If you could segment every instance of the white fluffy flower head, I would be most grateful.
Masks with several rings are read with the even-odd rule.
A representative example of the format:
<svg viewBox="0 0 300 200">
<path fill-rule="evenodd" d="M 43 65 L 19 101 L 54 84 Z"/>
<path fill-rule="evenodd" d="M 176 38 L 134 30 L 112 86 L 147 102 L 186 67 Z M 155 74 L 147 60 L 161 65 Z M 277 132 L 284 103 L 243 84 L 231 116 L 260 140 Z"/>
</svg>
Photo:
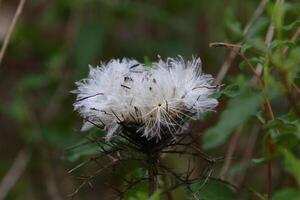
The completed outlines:
<svg viewBox="0 0 300 200">
<path fill-rule="evenodd" d="M 85 120 L 82 130 L 86 130 L 95 126 L 107 130 L 107 140 L 119 133 L 126 132 L 150 139 L 155 139 L 158 141 L 162 138 L 172 136 L 176 137 L 176 134 L 181 131 L 182 126 L 192 117 L 214 109 L 217 105 L 218 101 L 210 96 L 218 89 L 212 85 L 213 78 L 209 75 L 203 74 L 201 70 L 201 62 L 199 58 L 194 58 L 190 61 L 186 62 L 180 57 L 176 58 L 169 58 L 165 61 L 161 60 L 155 63 L 149 68 L 135 60 L 127 59 L 114 59 L 107 63 L 95 68 L 91 67 L 88 78 L 75 83 L 78 89 L 73 92 L 78 95 L 73 107 Z"/>
</svg>

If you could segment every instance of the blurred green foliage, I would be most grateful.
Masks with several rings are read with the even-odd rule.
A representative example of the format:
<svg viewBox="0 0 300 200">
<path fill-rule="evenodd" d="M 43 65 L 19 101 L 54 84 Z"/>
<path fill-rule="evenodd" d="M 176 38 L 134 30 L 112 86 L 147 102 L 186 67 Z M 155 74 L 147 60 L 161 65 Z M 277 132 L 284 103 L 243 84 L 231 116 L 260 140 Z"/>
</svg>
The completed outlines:
<svg viewBox="0 0 300 200">
<path fill-rule="evenodd" d="M 209 199 L 219 200 L 230 200 L 237 199 L 237 188 L 236 188 L 228 183 L 220 180 L 209 178 L 211 179 L 206 180 L 203 180 L 199 181 L 191 186 L 194 191 L 198 192 L 194 194 L 197 198 L 205 200 L 211 200 Z M 194 197 L 192 192 L 188 192 L 189 195 L 188 195 L 190 199 L 194 199 L 196 197 Z M 204 182 L 208 181 L 207 182 L 207 183 Z"/>
<path fill-rule="evenodd" d="M 266 199 L 268 180 L 266 166 L 271 161 L 273 171 L 272 184 L 273 200 L 299 200 L 300 168 L 299 150 L 300 138 L 299 102 L 300 66 L 300 37 L 292 38 L 300 26 L 300 3 L 296 0 L 270 0 L 265 9 L 245 35 L 243 30 L 260 1 L 216 0 L 207 1 L 193 0 L 155 0 L 149 1 L 127 0 L 58 0 L 54 1 L 38 0 L 28 0 L 16 28 L 3 61 L 0 67 L 0 87 L 2 91 L 0 101 L 0 126 L 2 135 L 0 153 L 0 180 L 6 174 L 19 150 L 24 147 L 29 150 L 31 158 L 25 172 L 8 194 L 7 200 L 63 199 L 78 187 L 77 179 L 67 172 L 93 155 L 98 154 L 101 150 L 98 143 L 88 143 L 92 139 L 100 137 L 104 134 L 96 130 L 90 133 L 80 133 L 81 120 L 72 109 L 74 98 L 70 91 L 74 89 L 74 82 L 86 76 L 89 64 L 96 65 L 115 57 L 132 57 L 148 63 L 156 59 L 158 54 L 164 57 L 180 54 L 187 58 L 196 55 L 201 56 L 203 63 L 203 71 L 216 75 L 227 58 L 228 50 L 209 48 L 209 42 L 221 41 L 241 45 L 240 53 L 227 74 L 222 88 L 219 94 L 220 105 L 216 113 L 211 113 L 195 123 L 194 134 L 204 134 L 199 140 L 199 146 L 212 155 L 224 156 L 232 144 L 230 139 L 237 128 L 243 127 L 239 140 L 235 148 L 234 158 L 228 171 L 226 178 L 232 185 L 220 180 L 211 180 L 203 187 L 199 187 L 201 182 L 193 184 L 193 190 L 197 191 L 200 199 L 234 199 L 240 189 L 251 199 Z M 79 199 L 108 199 L 112 192 L 103 182 L 108 174 L 100 175 L 92 184 L 93 188 L 86 187 L 75 197 Z M 129 178 L 145 172 L 136 166 L 129 164 L 127 172 L 121 171 L 110 177 L 116 187 L 122 186 L 119 174 L 127 173 Z M 148 199 L 146 183 L 142 183 L 128 192 L 127 198 L 131 200 Z M 12 13 L 18 1 L 3 1 L 0 8 L 0 19 L 11 20 Z M 262 88 L 255 79 L 249 65 L 262 66 Z M 188 199 L 191 194 L 179 189 L 174 192 L 173 199 Z M 269 45 L 264 42 L 271 23 L 274 27 L 274 36 Z M 94 164 L 81 166 L 78 172 L 86 174 L 98 166 Z M 265 105 L 266 100 L 270 101 L 275 119 L 269 117 L 270 113 Z M 224 163 L 220 163 L 212 175 L 217 178 Z M 166 199 L 159 190 L 150 199 Z M 183 165 L 179 162 L 175 162 L 178 167 Z M 203 163 L 194 163 L 200 167 Z M 254 141 L 252 148 L 249 141 Z M 79 146 L 74 149 L 69 146 Z"/>
</svg>

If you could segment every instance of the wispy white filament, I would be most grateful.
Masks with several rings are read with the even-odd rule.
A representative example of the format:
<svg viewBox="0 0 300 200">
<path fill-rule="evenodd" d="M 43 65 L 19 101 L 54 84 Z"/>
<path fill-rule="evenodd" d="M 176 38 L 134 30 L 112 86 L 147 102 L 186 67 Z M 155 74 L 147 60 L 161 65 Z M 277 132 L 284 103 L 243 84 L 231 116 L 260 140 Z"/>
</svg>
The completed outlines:
<svg viewBox="0 0 300 200">
<path fill-rule="evenodd" d="M 171 134 L 176 135 L 182 124 L 192 117 L 213 109 L 217 106 L 218 101 L 210 96 L 216 91 L 215 87 L 211 85 L 213 79 L 211 75 L 202 74 L 201 67 L 201 62 L 199 58 L 195 58 L 190 61 L 186 62 L 180 57 L 174 59 L 169 57 L 166 61 L 160 60 L 152 65 L 151 70 L 135 60 L 127 59 L 114 59 L 107 63 L 95 68 L 91 67 L 88 78 L 75 83 L 78 89 L 73 92 L 78 95 L 73 108 L 78 111 L 85 120 L 82 130 L 87 130 L 94 126 L 102 127 L 107 130 L 107 139 L 109 139 L 115 134 L 119 133 L 127 127 L 135 127 L 136 133 L 149 139 L 153 138 L 160 139 L 163 134 Z"/>
</svg>

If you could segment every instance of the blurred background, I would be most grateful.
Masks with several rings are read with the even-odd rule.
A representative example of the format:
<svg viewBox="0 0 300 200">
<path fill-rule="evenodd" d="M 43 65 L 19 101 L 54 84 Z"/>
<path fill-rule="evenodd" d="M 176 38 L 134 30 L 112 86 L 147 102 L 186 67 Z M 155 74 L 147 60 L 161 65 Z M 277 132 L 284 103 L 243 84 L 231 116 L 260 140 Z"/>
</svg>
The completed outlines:
<svg viewBox="0 0 300 200">
<path fill-rule="evenodd" d="M 1 199 L 14 200 L 68 199 L 68 195 L 76 190 L 80 183 L 76 177 L 68 172 L 81 159 L 93 153 L 93 149 L 86 148 L 66 153 L 67 148 L 85 139 L 87 133 L 79 132 L 82 120 L 73 110 L 74 95 L 69 92 L 75 88 L 74 82 L 87 76 L 89 64 L 96 65 L 114 58 L 130 57 L 143 62 L 155 61 L 159 55 L 163 58 L 175 56 L 179 54 L 188 59 L 194 55 L 202 57 L 203 71 L 216 76 L 230 52 L 224 48 L 209 48 L 209 43 L 214 42 L 238 43 L 244 40 L 243 29 L 261 1 L 220 0 L 152 0 L 148 1 L 130 0 L 27 0 L 19 17 L 0 67 L 0 177 L 2 193 Z M 222 168 L 223 162 L 213 172 L 218 178 L 222 170 L 226 172 L 226 180 L 237 186 L 245 185 L 258 193 L 266 194 L 266 164 L 254 165 L 248 162 L 251 158 L 261 157 L 263 136 L 253 138 L 251 134 L 259 135 L 261 129 L 256 126 L 250 117 L 235 125 L 234 129 L 244 125 L 238 136 L 238 141 L 233 154 L 234 160 L 228 170 Z M 0 41 L 2 45 L 19 3 L 19 0 L 0 0 Z M 246 36 L 262 43 L 272 18 L 272 6 L 271 2 L 264 10 Z M 233 86 L 224 98 L 223 96 L 217 112 L 212 114 L 208 120 L 199 120 L 193 123 L 195 133 L 200 134 L 215 125 L 231 96 L 237 89 Z M 95 180 L 93 188 L 85 187 L 76 195 L 74 199 L 108 199 L 111 191 L 101 184 L 102 180 L 100 176 Z M 242 61 L 237 57 L 225 78 L 224 83 L 230 85 L 236 83 L 242 85 L 251 79 L 251 72 L 238 64 Z M 294 179 L 282 171 L 279 160 L 273 165 L 273 190 L 279 190 L 286 187 L 297 188 Z M 224 156 L 230 147 L 230 135 L 235 132 L 230 128 L 228 136 L 215 148 L 208 148 L 207 153 L 213 156 Z M 297 0 L 289 0 L 285 5 L 289 11 L 284 23 L 289 24 L 299 18 L 300 4 Z M 287 100 L 283 98 L 275 99 L 272 103 L 276 113 L 285 113 L 290 109 Z M 283 35 L 290 39 L 294 28 Z M 243 106 L 243 101 L 237 101 L 230 104 Z M 237 108 L 235 119 L 241 114 Z M 185 199 L 179 194 L 176 199 Z M 88 166 L 81 170 L 89 171 Z M 244 106 L 252 109 L 251 104 Z M 116 186 L 121 181 L 116 179 Z M 178 162 L 172 165 L 183 165 Z M 200 139 L 199 146 L 203 144 Z"/>
</svg>

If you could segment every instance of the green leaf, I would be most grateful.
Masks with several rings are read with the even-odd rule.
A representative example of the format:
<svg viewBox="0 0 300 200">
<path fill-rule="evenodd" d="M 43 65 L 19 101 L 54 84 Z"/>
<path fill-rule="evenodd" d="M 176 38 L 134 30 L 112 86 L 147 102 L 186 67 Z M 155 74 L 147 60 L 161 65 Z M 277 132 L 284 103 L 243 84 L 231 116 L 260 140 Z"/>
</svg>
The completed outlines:
<svg viewBox="0 0 300 200">
<path fill-rule="evenodd" d="M 272 41 L 272 42 L 269 48 L 272 49 L 276 48 L 280 46 L 286 46 L 290 48 L 292 48 L 296 46 L 294 42 L 287 40 L 276 40 Z"/>
<path fill-rule="evenodd" d="M 295 189 L 289 188 L 281 190 L 276 193 L 275 194 L 272 199 L 273 200 L 300 200 L 300 191 Z"/>
<path fill-rule="evenodd" d="M 150 198 L 149 200 L 160 200 L 160 193 L 161 193 L 158 189 Z"/>
<path fill-rule="evenodd" d="M 150 58 L 148 56 L 144 56 L 144 60 L 145 66 L 149 68 L 149 69 L 153 68 L 153 65 Z"/>
<path fill-rule="evenodd" d="M 129 197 L 128 200 L 160 200 L 160 196 L 161 192 L 158 190 L 150 197 L 148 197 L 148 194 L 143 192 L 139 192 L 135 195 L 137 196 L 131 197 Z"/>
<path fill-rule="evenodd" d="M 292 82 L 296 82 L 296 79 L 299 77 L 300 69 L 299 65 L 300 63 L 299 59 L 300 55 L 300 48 L 299 46 L 296 48 L 290 49 L 290 51 L 288 55 L 288 58 L 287 56 L 285 60 L 284 58 L 284 63 L 279 67 L 286 72 L 287 80 L 288 83 L 286 83 L 290 86 L 294 83 Z M 280 64 L 280 59 L 278 63 Z M 282 61 L 281 62 L 282 64 Z"/>
<path fill-rule="evenodd" d="M 206 183 L 203 187 L 203 182 L 204 180 L 199 181 L 191 185 L 191 190 L 195 192 L 193 194 L 191 191 L 187 190 L 187 192 L 189 199 L 194 199 L 195 194 L 200 200 L 236 200 L 237 198 L 237 191 L 235 187 L 229 183 L 218 179 L 209 178 Z"/>
<path fill-rule="evenodd" d="M 259 112 L 255 114 L 256 118 L 262 123 L 260 124 L 265 124 L 266 122 L 266 120 L 263 115 L 264 113 L 261 111 L 259 111 Z"/>
<path fill-rule="evenodd" d="M 84 157 L 89 157 L 101 154 L 104 150 L 102 149 L 109 150 L 113 147 L 112 146 L 104 142 L 100 142 L 96 139 L 103 136 L 100 135 L 104 133 L 103 132 L 95 131 L 96 132 L 91 131 L 91 133 L 83 139 L 81 137 L 80 142 L 79 142 L 71 147 L 67 148 L 64 153 L 64 158 L 69 161 L 72 162 L 76 161 Z"/>
<path fill-rule="evenodd" d="M 295 80 L 294 80 L 296 85 L 299 85 L 300 83 L 300 74 L 298 73 L 295 78 Z"/>
<path fill-rule="evenodd" d="M 244 42 L 242 47 L 242 49 L 244 45 L 244 50 L 242 51 L 246 52 L 250 47 L 253 52 L 257 52 L 258 54 L 258 52 L 263 55 L 266 51 L 264 40 L 261 39 L 263 38 L 258 37 L 256 38 L 247 38 Z"/>
<path fill-rule="evenodd" d="M 287 149 L 292 149 L 298 146 L 299 146 L 300 142 L 299 137 L 300 139 L 300 121 L 297 116 L 294 112 L 291 111 L 288 113 L 278 117 L 273 121 L 267 122 L 264 126 L 264 130 L 272 131 L 277 130 L 275 131 L 280 133 L 281 134 L 276 134 L 272 136 L 272 139 L 274 143 L 283 147 Z"/>
<path fill-rule="evenodd" d="M 270 22 L 270 21 L 267 17 L 263 16 L 259 17 L 249 30 L 247 34 L 246 35 L 247 38 L 252 38 L 258 35 L 264 31 L 268 26 Z"/>
<path fill-rule="evenodd" d="M 283 0 L 276 0 L 276 2 L 274 6 L 273 11 L 272 10 L 274 24 L 276 29 L 280 31 L 282 29 L 284 17 L 285 15 L 285 1 Z"/>
<path fill-rule="evenodd" d="M 261 64 L 263 64 L 264 60 L 264 58 L 260 57 L 254 57 L 247 60 L 247 62 L 245 61 L 243 61 L 239 64 L 239 68 L 242 69 L 246 69 L 244 68 L 248 69 L 248 65 L 250 64 L 247 63 L 249 61 L 252 65 Z"/>
<path fill-rule="evenodd" d="M 286 125 L 289 126 L 293 126 L 297 127 L 298 125 L 300 128 L 300 120 L 296 114 L 292 111 L 291 111 L 286 114 L 279 117 L 278 116 L 278 120 L 282 122 Z"/>
<path fill-rule="evenodd" d="M 299 26 L 300 24 L 300 20 L 297 20 L 288 25 L 284 26 L 283 27 L 284 30 L 288 31 L 293 29 Z"/>
<path fill-rule="evenodd" d="M 99 146 L 96 145 L 98 144 L 93 143 L 89 143 L 91 144 L 81 145 L 80 146 L 70 150 L 66 150 L 64 154 L 64 158 L 71 162 L 77 161 L 78 160 L 83 157 L 88 156 L 93 156 L 101 153 Z"/>
<path fill-rule="evenodd" d="M 236 128 L 247 121 L 250 117 L 256 113 L 258 108 L 262 101 L 261 95 L 252 93 L 248 90 L 244 90 L 241 95 L 234 98 L 229 101 L 227 109 L 222 113 L 217 125 L 207 130 L 204 135 L 203 140 L 203 148 L 207 150 L 215 148 L 225 143 L 227 139 Z"/>
<path fill-rule="evenodd" d="M 240 54 L 245 54 L 245 53 L 248 49 L 252 48 L 252 45 L 248 43 L 244 43 L 241 47 L 240 52 L 242 53 Z"/>
<path fill-rule="evenodd" d="M 49 128 L 44 128 L 41 133 L 42 133 L 43 139 L 48 143 L 52 145 L 58 146 L 62 146 L 62 147 L 68 144 L 70 143 L 68 142 L 72 139 L 71 136 L 75 133 L 66 133 L 66 130 L 63 130 L 53 127 Z"/>
<path fill-rule="evenodd" d="M 242 39 L 243 37 L 243 32 L 241 26 L 241 24 L 237 21 L 233 22 L 230 22 L 226 24 L 226 29 L 227 27 L 228 34 L 230 34 L 230 37 L 236 40 Z"/>
<path fill-rule="evenodd" d="M 240 92 L 240 87 L 236 84 L 229 84 L 231 85 L 227 85 L 224 89 L 222 89 L 213 95 L 211 96 L 214 98 L 220 98 L 222 96 L 232 97 L 230 98 L 237 96 Z"/>
<path fill-rule="evenodd" d="M 146 180 L 144 181 L 142 181 L 137 184 L 129 189 L 126 193 L 127 199 L 137 199 L 135 198 L 141 194 L 139 193 L 143 193 L 147 195 L 146 196 L 148 196 L 147 194 L 148 188 L 148 181 Z M 146 172 L 146 169 L 144 168 L 139 167 L 135 166 L 131 166 L 131 169 L 129 173 L 127 174 L 126 175 L 126 179 L 129 180 L 137 180 L 144 176 Z"/>
<path fill-rule="evenodd" d="M 299 146 L 300 142 L 299 137 L 297 135 L 290 133 L 286 134 L 282 134 L 277 136 L 275 140 L 276 144 L 277 144 L 284 147 L 284 148 L 291 149 L 295 148 L 295 147 Z"/>
<path fill-rule="evenodd" d="M 44 86 L 48 84 L 49 83 L 49 79 L 45 78 L 45 75 L 43 74 L 32 74 L 34 75 L 27 76 L 24 78 L 18 81 L 17 89 L 18 87 L 19 91 L 23 91 L 27 90 L 36 89 Z"/>
<path fill-rule="evenodd" d="M 5 106 L 1 107 L 1 111 L 5 112 L 7 114 L 14 119 L 15 119 L 19 122 L 21 122 L 28 121 L 29 115 L 29 113 L 28 106 L 24 100 L 21 96 L 22 95 L 16 95 L 16 96 L 13 100 L 9 106 Z"/>
<path fill-rule="evenodd" d="M 265 162 L 267 159 L 265 158 L 253 158 L 251 161 L 256 164 L 260 164 Z"/>
<path fill-rule="evenodd" d="M 241 40 L 244 36 L 241 24 L 232 13 L 233 13 L 233 9 L 232 11 L 230 8 L 226 10 L 225 17 L 225 29 L 227 37 L 232 41 L 234 41 L 236 42 Z"/>
<path fill-rule="evenodd" d="M 252 188 L 250 187 L 247 189 L 255 196 L 253 197 L 257 197 L 254 199 L 261 200 L 267 200 L 267 197 L 264 196 Z"/>
<path fill-rule="evenodd" d="M 281 148 L 280 150 L 285 160 L 285 168 L 287 172 L 293 175 L 298 184 L 299 187 L 300 185 L 300 160 L 295 157 L 290 151 L 284 148 Z"/>
</svg>

